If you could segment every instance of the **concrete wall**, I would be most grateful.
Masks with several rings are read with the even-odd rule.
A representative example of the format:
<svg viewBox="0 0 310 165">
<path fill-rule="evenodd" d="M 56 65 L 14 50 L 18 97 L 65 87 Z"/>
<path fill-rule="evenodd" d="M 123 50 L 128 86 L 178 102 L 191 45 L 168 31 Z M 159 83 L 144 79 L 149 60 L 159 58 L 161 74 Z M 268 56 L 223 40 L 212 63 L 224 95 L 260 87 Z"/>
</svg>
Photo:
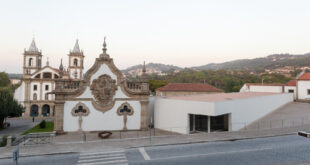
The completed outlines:
<svg viewBox="0 0 310 165">
<path fill-rule="evenodd" d="M 192 114 L 214 116 L 225 114 L 231 114 L 231 129 L 234 131 L 243 128 L 245 124 L 249 124 L 255 121 L 272 112 L 278 108 L 288 103 L 293 101 L 293 94 L 276 94 L 272 95 L 269 95 L 257 97 L 253 97 L 244 99 L 229 100 L 216 102 L 215 103 L 211 102 L 180 100 L 170 99 L 161 97 L 157 97 L 155 101 L 155 108 L 154 112 L 155 128 L 185 134 L 189 133 L 189 119 L 188 115 Z"/>
<path fill-rule="evenodd" d="M 185 134 L 189 133 L 189 114 L 213 115 L 214 113 L 213 103 L 203 102 L 197 102 L 180 100 L 168 99 L 161 97 L 156 97 L 154 107 L 154 124 L 155 128 Z"/>
<path fill-rule="evenodd" d="M 251 123 L 261 118 L 288 103 L 293 102 L 293 94 L 289 93 L 284 93 L 286 94 L 268 95 L 259 97 L 255 97 L 244 99 L 230 100 L 228 101 L 216 102 L 214 108 L 215 106 L 215 113 L 214 115 L 216 116 L 224 114 L 231 113 L 231 130 L 234 131 L 238 130 Z"/>
<path fill-rule="evenodd" d="M 250 85 L 249 88 L 249 92 L 267 92 L 278 93 L 282 93 L 283 91 L 283 87 L 281 86 L 268 86 L 254 85 Z"/>
<path fill-rule="evenodd" d="M 298 89 L 297 87 L 298 92 L 297 90 L 298 99 L 303 100 L 310 100 L 310 95 L 308 95 L 308 89 L 310 89 L 310 81 L 305 81 L 299 80 L 298 79 L 297 84 Z"/>
</svg>

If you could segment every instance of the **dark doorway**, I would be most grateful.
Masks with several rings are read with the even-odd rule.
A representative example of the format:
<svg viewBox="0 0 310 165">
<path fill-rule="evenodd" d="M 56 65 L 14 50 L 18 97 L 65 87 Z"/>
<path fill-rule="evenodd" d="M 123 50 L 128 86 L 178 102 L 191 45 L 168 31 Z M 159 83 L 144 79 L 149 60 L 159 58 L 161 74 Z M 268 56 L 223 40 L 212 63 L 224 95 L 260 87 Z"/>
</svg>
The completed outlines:
<svg viewBox="0 0 310 165">
<path fill-rule="evenodd" d="M 197 131 L 202 132 L 208 132 L 208 116 L 206 115 L 199 115 L 191 114 L 189 115 L 190 119 L 190 131 L 193 132 Z"/>
<path fill-rule="evenodd" d="M 45 118 L 46 117 L 50 115 L 50 106 L 46 104 L 44 105 L 43 105 L 42 110 L 42 114 Z"/>
<path fill-rule="evenodd" d="M 211 125 L 210 123 L 211 129 L 210 127 L 211 131 L 211 132 L 218 131 L 228 131 L 228 116 L 226 113 L 225 115 L 215 116 L 211 116 Z"/>
<path fill-rule="evenodd" d="M 30 112 L 30 116 L 33 117 L 37 117 L 38 115 L 38 109 L 39 109 L 38 105 L 35 105 L 35 104 L 31 106 Z"/>
</svg>

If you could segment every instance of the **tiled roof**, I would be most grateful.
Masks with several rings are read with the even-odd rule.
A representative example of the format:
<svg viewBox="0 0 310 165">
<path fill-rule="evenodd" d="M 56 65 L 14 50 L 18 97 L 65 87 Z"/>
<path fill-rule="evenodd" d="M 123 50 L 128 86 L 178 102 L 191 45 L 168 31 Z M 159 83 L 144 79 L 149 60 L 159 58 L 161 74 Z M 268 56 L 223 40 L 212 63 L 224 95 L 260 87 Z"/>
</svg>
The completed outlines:
<svg viewBox="0 0 310 165">
<path fill-rule="evenodd" d="M 310 80 L 310 73 L 305 73 L 299 77 L 298 80 Z"/>
<path fill-rule="evenodd" d="M 296 86 L 296 80 L 291 80 L 285 85 L 288 86 Z"/>
<path fill-rule="evenodd" d="M 284 86 L 284 84 L 276 83 L 262 83 L 264 84 L 260 83 L 246 83 L 247 86 Z"/>
<path fill-rule="evenodd" d="M 180 91 L 197 92 L 222 92 L 224 91 L 208 84 L 189 83 L 172 83 L 165 86 L 161 87 L 156 90 L 161 91 Z"/>
</svg>

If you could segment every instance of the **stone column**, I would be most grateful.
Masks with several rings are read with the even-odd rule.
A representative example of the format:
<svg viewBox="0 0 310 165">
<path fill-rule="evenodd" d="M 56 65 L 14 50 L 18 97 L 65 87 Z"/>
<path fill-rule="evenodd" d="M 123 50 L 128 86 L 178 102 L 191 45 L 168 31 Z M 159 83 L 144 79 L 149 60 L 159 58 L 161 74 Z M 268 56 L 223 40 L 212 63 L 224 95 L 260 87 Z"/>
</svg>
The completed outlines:
<svg viewBox="0 0 310 165">
<path fill-rule="evenodd" d="M 64 108 L 64 103 L 66 102 L 62 101 L 55 101 L 55 114 L 54 127 L 54 131 L 56 131 L 56 133 L 62 133 L 63 131 L 63 124 Z"/>
<path fill-rule="evenodd" d="M 142 100 L 140 101 L 141 107 L 141 124 L 140 129 L 143 130 L 148 130 L 148 125 L 149 121 L 148 114 L 148 105 L 149 101 L 147 100 Z"/>
</svg>

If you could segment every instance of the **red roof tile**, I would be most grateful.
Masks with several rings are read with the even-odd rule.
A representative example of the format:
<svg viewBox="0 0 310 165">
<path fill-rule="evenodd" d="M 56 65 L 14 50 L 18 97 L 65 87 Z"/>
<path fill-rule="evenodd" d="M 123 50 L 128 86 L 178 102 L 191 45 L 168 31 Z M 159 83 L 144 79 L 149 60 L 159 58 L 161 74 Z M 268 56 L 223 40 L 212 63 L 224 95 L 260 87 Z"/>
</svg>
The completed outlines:
<svg viewBox="0 0 310 165">
<path fill-rule="evenodd" d="M 284 84 L 276 83 L 262 83 L 264 84 L 260 83 L 246 83 L 247 86 L 252 86 L 250 85 L 257 86 L 284 86 Z"/>
<path fill-rule="evenodd" d="M 296 86 L 296 80 L 291 80 L 285 85 L 288 86 Z"/>
<path fill-rule="evenodd" d="M 299 77 L 298 80 L 310 80 L 310 73 L 305 73 Z"/>
<path fill-rule="evenodd" d="M 156 89 L 156 90 L 163 91 L 180 91 L 197 92 L 222 92 L 224 91 L 208 84 L 204 84 L 188 83 L 172 83 L 167 85 Z"/>
</svg>

